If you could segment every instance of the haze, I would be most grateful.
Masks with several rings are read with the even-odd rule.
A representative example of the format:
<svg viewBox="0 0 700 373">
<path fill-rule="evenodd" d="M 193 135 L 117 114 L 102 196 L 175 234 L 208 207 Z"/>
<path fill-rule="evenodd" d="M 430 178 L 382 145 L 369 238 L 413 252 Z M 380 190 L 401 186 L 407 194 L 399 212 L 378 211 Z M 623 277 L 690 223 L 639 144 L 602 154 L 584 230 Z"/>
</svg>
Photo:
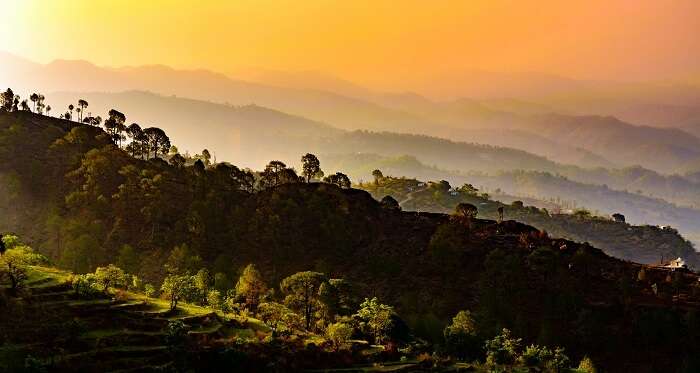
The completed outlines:
<svg viewBox="0 0 700 373">
<path fill-rule="evenodd" d="M 656 1 L 566 1 L 447 1 L 430 4 L 418 1 L 355 1 L 342 3 L 322 1 L 211 1 L 193 6 L 189 1 L 106 1 L 70 0 L 58 2 L 31 1 L 5 3 L 13 11 L 0 13 L 0 49 L 40 62 L 49 62 L 57 58 L 82 59 L 108 66 L 163 64 L 181 68 L 202 68 L 237 76 L 255 69 L 294 71 L 318 70 L 379 90 L 409 90 L 439 98 L 464 94 L 454 87 L 455 80 L 474 70 L 552 74 L 580 79 L 649 81 L 653 80 L 694 81 L 698 78 L 700 54 L 700 3 L 692 0 L 666 2 Z"/>
</svg>

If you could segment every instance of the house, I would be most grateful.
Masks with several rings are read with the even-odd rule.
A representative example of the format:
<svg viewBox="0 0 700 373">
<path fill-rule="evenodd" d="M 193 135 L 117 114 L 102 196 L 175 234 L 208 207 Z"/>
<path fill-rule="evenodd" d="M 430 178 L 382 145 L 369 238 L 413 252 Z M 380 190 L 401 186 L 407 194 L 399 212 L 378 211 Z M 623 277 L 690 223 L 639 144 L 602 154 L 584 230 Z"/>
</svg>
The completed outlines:
<svg viewBox="0 0 700 373">
<path fill-rule="evenodd" d="M 426 184 L 422 182 L 421 182 L 416 185 L 419 187 L 424 187 Z"/>
<path fill-rule="evenodd" d="M 672 269 L 676 269 L 687 268 L 687 266 L 684 260 L 680 257 L 677 257 L 679 258 L 669 261 L 671 262 L 664 263 L 663 267 L 666 268 Z"/>
<path fill-rule="evenodd" d="M 450 194 L 451 196 L 455 196 L 459 195 L 459 192 L 455 191 L 451 191 Z"/>
<path fill-rule="evenodd" d="M 613 220 L 616 222 L 625 223 L 625 216 L 619 213 L 616 213 L 612 215 Z"/>
</svg>

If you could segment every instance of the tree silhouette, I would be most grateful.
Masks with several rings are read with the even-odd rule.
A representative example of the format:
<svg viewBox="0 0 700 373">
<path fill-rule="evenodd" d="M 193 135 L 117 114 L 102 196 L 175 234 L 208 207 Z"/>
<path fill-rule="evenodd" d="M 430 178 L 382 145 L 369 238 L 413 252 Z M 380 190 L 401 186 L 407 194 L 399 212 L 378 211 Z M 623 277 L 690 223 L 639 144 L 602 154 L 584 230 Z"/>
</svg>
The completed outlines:
<svg viewBox="0 0 700 373">
<path fill-rule="evenodd" d="M 126 128 L 126 132 L 127 136 L 131 139 L 131 143 L 127 147 L 127 149 L 132 156 L 132 157 L 136 157 L 138 155 L 143 155 L 144 143 L 148 140 L 140 126 L 136 123 L 133 123 Z"/>
<path fill-rule="evenodd" d="M 47 104 L 46 111 L 47 116 L 50 116 L 51 107 L 52 106 L 48 105 Z"/>
<path fill-rule="evenodd" d="M 82 113 L 84 113 L 85 109 L 86 108 L 88 107 L 88 103 L 87 101 L 83 99 L 79 99 L 78 102 L 78 106 L 81 110 L 80 111 L 81 114 L 79 119 L 82 123 Z"/>
<path fill-rule="evenodd" d="M 30 95 L 30 99 L 33 103 L 33 111 L 36 111 L 36 107 L 37 103 L 39 100 L 39 96 L 37 93 L 33 93 Z"/>
<path fill-rule="evenodd" d="M 104 126 L 106 130 L 114 142 L 120 146 L 123 136 L 122 134 L 126 129 L 125 125 L 126 117 L 124 114 L 112 108 L 108 113 L 108 119 L 104 121 Z"/>
<path fill-rule="evenodd" d="M 148 143 L 147 151 L 152 151 L 155 158 L 157 158 L 159 153 L 166 155 L 168 152 L 171 145 L 169 137 L 165 133 L 162 129 L 155 127 L 150 127 L 143 130 L 143 132 L 146 137 L 147 145 Z M 147 153 L 147 157 L 151 154 Z"/>
<path fill-rule="evenodd" d="M 70 104 L 69 104 L 68 108 L 70 113 L 70 115 L 66 118 L 70 120 L 73 116 L 74 105 Z"/>
<path fill-rule="evenodd" d="M 7 88 L 7 89 L 0 97 L 0 104 L 3 109 L 8 112 L 13 110 L 13 105 L 15 98 L 15 97 L 14 93 L 11 88 Z"/>
<path fill-rule="evenodd" d="M 24 101 L 23 99 L 20 105 L 21 105 L 21 109 L 24 111 L 30 111 L 30 108 L 28 103 L 26 99 Z"/>
<path fill-rule="evenodd" d="M 310 153 L 305 154 L 301 159 L 302 163 L 302 173 L 306 179 L 307 184 L 313 178 L 317 176 L 322 173 L 320 166 L 320 162 L 316 156 Z"/>
<path fill-rule="evenodd" d="M 282 183 L 282 171 L 286 169 L 286 164 L 280 161 L 274 160 L 268 163 L 261 175 L 261 184 L 264 188 L 275 187 Z"/>
<path fill-rule="evenodd" d="M 348 176 L 343 173 L 339 172 L 335 173 L 337 174 L 330 175 L 325 178 L 324 177 L 324 182 L 336 185 L 342 188 L 346 189 L 351 187 L 351 182 Z"/>
</svg>

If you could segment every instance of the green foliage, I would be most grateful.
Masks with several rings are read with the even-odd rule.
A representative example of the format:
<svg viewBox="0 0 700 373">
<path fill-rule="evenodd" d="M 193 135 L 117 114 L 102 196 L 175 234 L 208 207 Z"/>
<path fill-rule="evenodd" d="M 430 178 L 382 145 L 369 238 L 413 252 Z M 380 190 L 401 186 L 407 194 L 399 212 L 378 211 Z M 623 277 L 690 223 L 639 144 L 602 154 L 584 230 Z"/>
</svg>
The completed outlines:
<svg viewBox="0 0 700 373">
<path fill-rule="evenodd" d="M 387 340 L 394 325 L 394 320 L 395 312 L 392 306 L 380 303 L 376 297 L 369 299 L 367 298 L 361 303 L 360 308 L 354 316 L 361 320 L 360 329 L 372 337 L 379 344 Z"/>
<path fill-rule="evenodd" d="M 122 269 L 114 265 L 110 264 L 105 267 L 98 267 L 94 274 L 94 280 L 97 286 L 102 290 L 107 290 L 111 287 L 120 288 L 125 288 L 128 286 L 130 278 Z"/>
<path fill-rule="evenodd" d="M 444 329 L 445 344 L 448 352 L 454 356 L 462 360 L 478 356 L 480 348 L 477 333 L 476 323 L 470 311 L 466 310 L 458 311 L 456 316 L 452 318 L 452 323 Z"/>
<path fill-rule="evenodd" d="M 268 290 L 266 285 L 260 273 L 253 264 L 249 264 L 244 269 L 235 287 L 236 296 L 242 298 L 247 308 L 253 312 L 255 312 L 259 303 Z"/>
<path fill-rule="evenodd" d="M 272 330 L 274 336 L 278 333 L 285 334 L 291 334 L 294 330 L 301 329 L 304 325 L 300 316 L 285 306 L 275 302 L 264 302 L 259 305 L 258 312 L 259 316 Z"/>
<path fill-rule="evenodd" d="M 303 316 L 306 329 L 310 329 L 314 316 L 315 311 L 321 307 L 319 299 L 319 289 L 321 285 L 327 281 L 325 274 L 317 272 L 307 271 L 296 273 L 284 279 L 280 285 L 280 289 L 285 296 L 284 302 L 288 307 Z"/>
<path fill-rule="evenodd" d="M 341 348 L 346 345 L 347 341 L 351 338 L 354 332 L 353 328 L 350 324 L 342 322 L 339 322 L 328 325 L 326 329 L 326 336 L 332 343 L 336 350 Z"/>
<path fill-rule="evenodd" d="M 222 309 L 222 304 L 223 300 L 221 294 L 218 290 L 210 290 L 207 294 L 206 299 L 206 303 L 212 308 L 218 310 Z"/>
<path fill-rule="evenodd" d="M 588 356 L 584 356 L 582 360 L 580 362 L 577 368 L 579 372 L 584 373 L 596 373 L 598 372 L 593 362 Z"/>
<path fill-rule="evenodd" d="M 11 289 L 15 291 L 22 286 L 27 277 L 28 266 L 35 265 L 44 264 L 48 262 L 47 258 L 42 255 L 36 253 L 28 246 L 22 244 L 16 236 L 8 235 L 1 237 L 6 249 L 0 256 L 0 279 L 9 281 Z"/>
<path fill-rule="evenodd" d="M 485 345 L 486 355 L 486 361 L 487 365 L 495 367 L 501 365 L 511 366 L 515 363 L 521 348 L 522 339 L 513 337 L 509 329 L 503 329 L 501 334 L 495 337 L 491 340 L 486 341 Z"/>
<path fill-rule="evenodd" d="M 144 294 L 148 297 L 153 297 L 156 295 L 156 291 L 155 287 L 151 284 L 145 284 L 144 287 Z"/>
<path fill-rule="evenodd" d="M 190 275 L 179 275 L 173 274 L 167 276 L 164 280 L 161 289 L 162 295 L 169 299 L 171 311 L 175 310 L 179 301 L 182 300 L 193 299 L 197 294 L 197 290 L 194 277 Z"/>
</svg>

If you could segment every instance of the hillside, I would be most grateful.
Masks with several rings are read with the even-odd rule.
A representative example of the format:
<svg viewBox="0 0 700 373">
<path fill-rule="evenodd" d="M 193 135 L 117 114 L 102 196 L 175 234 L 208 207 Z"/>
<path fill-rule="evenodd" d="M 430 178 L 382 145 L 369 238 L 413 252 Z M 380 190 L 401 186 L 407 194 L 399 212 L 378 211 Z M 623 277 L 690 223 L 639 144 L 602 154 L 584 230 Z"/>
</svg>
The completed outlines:
<svg viewBox="0 0 700 373">
<path fill-rule="evenodd" d="M 550 237 L 536 229 L 513 221 L 501 222 L 440 214 L 403 212 L 374 200 L 369 193 L 328 183 L 301 183 L 297 177 L 271 184 L 288 176 L 288 169 L 274 171 L 274 164 L 255 178 L 254 189 L 247 189 L 244 170 L 222 163 L 206 166 L 201 162 L 172 165 L 159 158 L 144 160 L 134 158 L 114 144 L 102 129 L 24 112 L 0 113 L 0 154 L 4 160 L 0 172 L 7 181 L 0 205 L 0 232 L 15 231 L 61 266 L 83 274 L 110 263 L 124 263 L 124 269 L 151 284 L 161 283 L 175 254 L 186 252 L 221 279 L 235 279 L 246 264 L 255 263 L 268 283 L 275 288 L 281 279 L 300 271 L 314 270 L 349 281 L 360 294 L 391 304 L 417 337 L 439 344 L 443 339 L 443 328 L 458 310 L 474 309 L 480 333 L 490 340 L 505 326 L 528 342 L 564 347 L 576 362 L 586 353 L 607 370 L 653 370 L 694 363 L 696 326 L 691 316 L 698 307 L 695 290 L 697 275 L 669 271 L 648 267 L 642 281 L 636 281 L 642 266 L 609 257 L 592 246 Z M 637 351 L 652 344 L 655 349 L 641 356 Z M 665 332 L 649 334 L 649 328 Z M 613 334 L 600 332 L 615 329 Z"/>
<path fill-rule="evenodd" d="M 528 198 L 538 200 L 537 205 L 544 208 L 549 201 L 558 201 L 571 207 L 582 206 L 601 214 L 610 215 L 620 212 L 626 216 L 628 222 L 639 225 L 669 225 L 678 229 L 682 235 L 697 244 L 700 240 L 700 210 L 670 203 L 660 197 L 676 201 L 695 201 L 697 181 L 686 177 L 660 175 L 651 171 L 634 168 L 618 170 L 584 170 L 573 168 L 565 168 L 558 173 L 532 171 L 472 172 L 448 171 L 440 167 L 428 166 L 412 156 L 386 157 L 375 154 L 342 154 L 328 155 L 320 154 L 322 158 L 334 168 L 342 168 L 355 180 L 372 180 L 371 173 L 374 169 L 381 169 L 388 175 L 399 175 L 424 180 L 447 180 L 453 185 L 471 184 L 490 193 L 497 191 L 523 199 Z M 654 197 L 634 192 L 634 184 L 642 184 L 655 191 Z M 574 174 L 579 176 L 568 178 L 561 174 Z M 584 182 L 575 181 L 581 178 Z"/>
<path fill-rule="evenodd" d="M 696 252 L 691 243 L 686 240 L 672 228 L 661 229 L 655 226 L 636 226 L 621 222 L 616 222 L 610 218 L 579 214 L 555 212 L 562 209 L 555 206 L 545 209 L 514 203 L 506 204 L 492 199 L 475 191 L 457 187 L 456 191 L 447 185 L 436 182 L 425 182 L 415 179 L 384 177 L 375 182 L 366 182 L 357 187 L 371 193 L 374 198 L 379 200 L 387 195 L 394 197 L 404 210 L 446 213 L 451 213 L 459 203 L 469 203 L 478 207 L 480 216 L 495 220 L 499 218 L 498 209 L 503 207 L 505 217 L 527 224 L 548 232 L 552 236 L 565 238 L 579 242 L 588 242 L 611 256 L 640 263 L 657 264 L 664 258 L 668 260 L 683 257 L 693 268 L 700 268 L 700 253 Z M 500 198 L 497 194 L 490 198 Z"/>
</svg>

